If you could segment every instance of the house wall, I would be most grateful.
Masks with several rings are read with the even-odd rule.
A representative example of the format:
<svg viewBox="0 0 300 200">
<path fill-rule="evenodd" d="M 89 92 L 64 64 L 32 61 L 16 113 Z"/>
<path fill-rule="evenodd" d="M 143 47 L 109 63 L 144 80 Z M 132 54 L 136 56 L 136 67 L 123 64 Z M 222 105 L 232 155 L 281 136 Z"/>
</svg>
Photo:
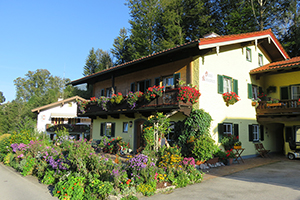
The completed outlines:
<svg viewBox="0 0 300 200">
<path fill-rule="evenodd" d="M 265 91 L 270 86 L 276 86 L 276 92 L 268 93 L 267 96 L 268 97 L 275 99 L 280 99 L 280 87 L 285 86 L 300 84 L 300 79 L 299 81 L 300 74 L 299 70 L 294 72 L 290 72 L 286 73 L 276 74 L 264 76 L 260 78 L 262 80 L 264 87 Z M 287 121 L 289 122 L 283 121 L 273 121 L 275 122 L 267 125 L 268 126 L 269 126 L 271 131 L 270 132 L 271 136 L 272 135 L 278 131 L 280 129 L 274 129 L 276 130 L 272 131 L 274 128 L 274 123 L 283 125 L 282 132 L 281 131 L 280 135 L 276 134 L 274 134 L 283 139 L 283 144 L 277 144 L 277 150 L 283 146 L 282 148 L 284 153 L 285 154 L 286 154 L 291 151 L 289 147 L 289 143 L 284 141 L 286 141 L 285 135 L 285 131 L 284 127 L 287 126 L 300 126 L 300 122 L 298 121 Z M 268 148 L 272 148 L 271 146 Z"/>
<path fill-rule="evenodd" d="M 252 155 L 256 154 L 253 142 L 249 142 L 248 125 L 251 124 L 257 124 L 255 107 L 251 105 L 252 100 L 248 98 L 248 83 L 256 84 L 256 85 L 261 86 L 263 80 L 258 80 L 251 78 L 249 74 L 250 70 L 259 67 L 258 62 L 258 53 L 263 54 L 263 52 L 257 47 L 253 45 L 246 46 L 251 49 L 252 57 L 252 61 L 250 62 L 246 60 L 246 47 L 242 47 L 239 43 L 235 45 L 227 46 L 222 47 L 221 45 L 219 55 L 214 50 L 206 55 L 199 57 L 199 86 L 201 94 L 199 108 L 202 108 L 212 116 L 211 133 L 215 141 L 218 141 L 218 123 L 222 123 L 226 122 L 235 124 L 239 124 L 239 138 L 245 151 L 243 152 L 242 156 Z M 226 106 L 222 96 L 223 95 L 218 93 L 218 83 L 217 76 L 218 74 L 228 76 L 238 80 L 238 96 L 242 99 L 233 105 Z M 269 60 L 263 55 L 263 64 L 268 64 Z"/>
<path fill-rule="evenodd" d="M 55 113 L 68 114 L 72 115 L 77 116 L 77 106 L 76 102 L 71 102 L 69 103 L 65 103 L 64 105 L 60 105 L 55 107 L 40 111 L 40 112 L 37 117 L 37 127 L 38 131 L 45 132 L 46 130 L 46 124 L 51 124 L 51 113 Z"/>
<path fill-rule="evenodd" d="M 167 64 L 157 66 L 152 68 L 139 71 L 121 76 L 115 77 L 115 86 L 118 90 L 114 92 L 120 92 L 124 95 L 125 95 L 130 91 L 130 87 L 131 83 L 140 81 L 148 79 L 151 79 L 151 85 L 154 85 L 155 78 L 160 77 L 162 77 L 172 75 L 176 73 L 180 73 L 181 74 L 181 78 L 183 81 L 187 81 L 187 77 L 189 76 L 188 66 L 192 59 L 188 58 L 179 61 L 167 63 Z M 101 81 L 96 83 L 94 86 L 94 96 L 96 97 L 100 97 L 101 91 L 101 89 L 105 89 L 111 87 L 112 87 L 112 81 L 110 80 L 104 80 L 106 81 Z"/>
<path fill-rule="evenodd" d="M 270 86 L 276 86 L 276 92 L 267 94 L 267 96 L 273 98 L 280 99 L 280 87 L 282 86 L 286 86 L 300 84 L 300 78 L 299 80 L 300 75 L 300 71 L 298 71 L 294 72 L 285 73 L 270 75 L 261 77 L 262 80 L 264 85 L 265 91 Z"/>
</svg>

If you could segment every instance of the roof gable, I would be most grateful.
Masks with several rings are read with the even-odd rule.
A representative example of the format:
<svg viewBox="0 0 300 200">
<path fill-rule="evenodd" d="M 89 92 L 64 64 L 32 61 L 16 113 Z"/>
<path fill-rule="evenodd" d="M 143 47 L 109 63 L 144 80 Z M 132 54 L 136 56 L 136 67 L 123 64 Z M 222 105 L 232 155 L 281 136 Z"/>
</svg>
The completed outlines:
<svg viewBox="0 0 300 200">
<path fill-rule="evenodd" d="M 44 110 L 60 105 L 64 105 L 66 103 L 72 102 L 78 100 L 85 101 L 87 100 L 83 98 L 78 96 L 75 96 L 64 100 L 58 101 L 44 106 L 36 108 L 31 110 L 31 112 L 35 112 L 39 113 L 40 111 Z"/>
</svg>

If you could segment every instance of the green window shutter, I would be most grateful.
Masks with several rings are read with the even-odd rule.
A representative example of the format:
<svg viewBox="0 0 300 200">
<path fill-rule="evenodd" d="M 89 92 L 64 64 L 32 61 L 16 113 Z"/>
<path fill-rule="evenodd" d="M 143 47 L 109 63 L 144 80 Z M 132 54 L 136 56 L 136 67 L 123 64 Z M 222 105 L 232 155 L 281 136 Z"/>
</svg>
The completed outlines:
<svg viewBox="0 0 300 200">
<path fill-rule="evenodd" d="M 224 134 L 223 135 L 224 131 L 224 127 L 223 123 L 219 123 L 218 126 L 218 135 L 219 141 L 220 143 L 222 139 Z"/>
<path fill-rule="evenodd" d="M 287 86 L 283 87 L 281 87 L 280 90 L 280 96 L 281 100 L 288 100 L 289 98 L 289 87 Z"/>
<path fill-rule="evenodd" d="M 149 79 L 145 80 L 145 85 L 144 83 L 145 87 L 144 91 L 147 91 L 148 88 L 151 87 L 151 81 L 152 80 Z"/>
<path fill-rule="evenodd" d="M 101 123 L 100 128 L 100 136 L 104 136 L 104 131 L 105 123 Z"/>
<path fill-rule="evenodd" d="M 218 93 L 223 94 L 223 76 L 221 75 L 216 76 L 218 77 Z"/>
<path fill-rule="evenodd" d="M 178 85 L 179 79 L 181 78 L 181 74 L 179 73 L 177 73 L 173 75 L 173 85 L 176 85 L 174 86 Z"/>
<path fill-rule="evenodd" d="M 262 125 L 260 125 L 259 130 L 260 128 L 259 132 L 260 136 L 260 140 L 263 141 L 264 141 L 264 126 Z"/>
<path fill-rule="evenodd" d="M 287 126 L 286 128 L 285 126 L 285 140 L 286 142 L 293 141 L 294 141 L 293 132 L 293 127 L 291 127 Z"/>
<path fill-rule="evenodd" d="M 105 89 L 101 89 L 101 93 L 100 96 L 105 96 Z"/>
<path fill-rule="evenodd" d="M 131 83 L 130 90 L 131 92 L 135 92 L 135 83 L 133 83 L 135 82 Z"/>
<path fill-rule="evenodd" d="M 234 79 L 233 80 L 233 92 L 235 92 L 238 96 L 238 80 Z"/>
<path fill-rule="evenodd" d="M 115 137 L 115 123 L 112 123 L 111 128 L 111 137 Z"/>
<path fill-rule="evenodd" d="M 234 124 L 234 135 L 235 137 L 239 137 L 239 124 Z"/>
<path fill-rule="evenodd" d="M 158 78 L 155 78 L 155 86 L 159 86 L 160 84 L 160 77 L 156 77 Z"/>
<path fill-rule="evenodd" d="M 253 128 L 252 124 L 249 124 L 248 127 L 248 129 L 249 141 L 253 141 Z"/>
<path fill-rule="evenodd" d="M 252 84 L 249 84 L 248 82 L 248 98 L 250 99 L 254 98 L 253 97 Z"/>
</svg>

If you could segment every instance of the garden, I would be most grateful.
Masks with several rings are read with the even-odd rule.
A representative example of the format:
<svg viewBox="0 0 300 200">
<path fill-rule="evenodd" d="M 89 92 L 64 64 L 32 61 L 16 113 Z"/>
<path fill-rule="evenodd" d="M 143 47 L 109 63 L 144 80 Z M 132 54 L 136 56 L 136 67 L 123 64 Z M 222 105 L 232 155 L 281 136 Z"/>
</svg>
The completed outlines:
<svg viewBox="0 0 300 200">
<path fill-rule="evenodd" d="M 0 161 L 20 172 L 23 176 L 32 175 L 37 177 L 41 183 L 53 186 L 53 196 L 63 199 L 106 199 L 110 196 L 118 196 L 119 199 L 137 199 L 137 195 L 151 196 L 155 194 L 159 189 L 167 186 L 180 187 L 184 187 L 190 184 L 201 182 L 203 173 L 194 166 L 197 161 L 209 160 L 215 155 L 228 157 L 228 152 L 221 151 L 210 136 L 209 131 L 211 120 L 210 115 L 202 110 L 193 110 L 190 116 L 184 120 L 176 123 L 172 143 L 156 148 L 157 144 L 156 139 L 165 137 L 169 132 L 169 118 L 160 113 L 150 117 L 144 124 L 144 136 L 145 146 L 136 154 L 128 154 L 130 148 L 129 144 L 124 142 L 121 137 L 111 138 L 103 137 L 94 149 L 91 141 L 83 140 L 76 141 L 71 138 L 66 130 L 61 130 L 57 132 L 57 138 L 54 142 L 49 140 L 45 134 L 37 133 L 33 133 L 27 130 L 3 135 L 0 138 Z M 114 160 L 108 157 L 103 153 L 117 155 Z M 99 149 L 104 152 L 99 154 Z M 125 155 L 126 159 L 120 157 Z"/>
</svg>

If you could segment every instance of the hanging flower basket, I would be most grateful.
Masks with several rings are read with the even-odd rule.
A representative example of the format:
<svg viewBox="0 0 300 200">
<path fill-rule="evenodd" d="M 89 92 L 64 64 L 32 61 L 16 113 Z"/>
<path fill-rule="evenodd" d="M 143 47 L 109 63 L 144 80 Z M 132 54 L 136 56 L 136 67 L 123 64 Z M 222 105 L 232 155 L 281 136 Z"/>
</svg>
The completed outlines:
<svg viewBox="0 0 300 200">
<path fill-rule="evenodd" d="M 228 92 L 223 94 L 223 98 L 226 103 L 226 106 L 232 105 L 239 101 L 240 99 L 238 95 L 234 92 Z"/>
</svg>

